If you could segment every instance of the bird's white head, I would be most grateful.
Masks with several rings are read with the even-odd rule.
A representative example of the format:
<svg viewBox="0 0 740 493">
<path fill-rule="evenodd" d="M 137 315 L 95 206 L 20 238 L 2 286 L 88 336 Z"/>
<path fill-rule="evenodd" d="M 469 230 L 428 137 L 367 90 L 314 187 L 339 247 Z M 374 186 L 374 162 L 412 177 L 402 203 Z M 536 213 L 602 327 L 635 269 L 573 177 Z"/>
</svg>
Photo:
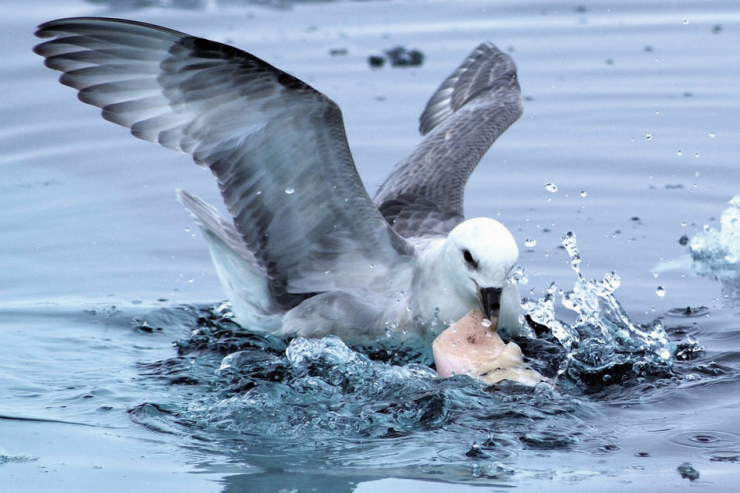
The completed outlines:
<svg viewBox="0 0 740 493">
<path fill-rule="evenodd" d="M 489 218 L 474 218 L 465 221 L 454 228 L 449 235 L 444 246 L 445 265 L 448 271 L 447 275 L 459 295 L 465 299 L 470 300 L 470 304 L 474 306 L 476 298 L 483 313 L 487 318 L 497 317 L 500 307 L 502 290 L 512 269 L 518 260 L 519 251 L 514 238 L 505 226 L 497 221 Z"/>
</svg>

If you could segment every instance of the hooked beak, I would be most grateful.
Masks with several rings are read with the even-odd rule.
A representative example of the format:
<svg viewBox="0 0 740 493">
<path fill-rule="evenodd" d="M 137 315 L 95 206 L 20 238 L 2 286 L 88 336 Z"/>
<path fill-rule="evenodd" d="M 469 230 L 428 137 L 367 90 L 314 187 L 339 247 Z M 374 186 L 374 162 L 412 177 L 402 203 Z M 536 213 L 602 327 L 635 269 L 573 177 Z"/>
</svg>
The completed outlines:
<svg viewBox="0 0 740 493">
<path fill-rule="evenodd" d="M 485 317 L 490 320 L 499 316 L 501 295 L 502 293 L 502 288 L 485 287 L 487 288 L 479 288 L 479 300 L 481 307 L 481 309 Z"/>
</svg>

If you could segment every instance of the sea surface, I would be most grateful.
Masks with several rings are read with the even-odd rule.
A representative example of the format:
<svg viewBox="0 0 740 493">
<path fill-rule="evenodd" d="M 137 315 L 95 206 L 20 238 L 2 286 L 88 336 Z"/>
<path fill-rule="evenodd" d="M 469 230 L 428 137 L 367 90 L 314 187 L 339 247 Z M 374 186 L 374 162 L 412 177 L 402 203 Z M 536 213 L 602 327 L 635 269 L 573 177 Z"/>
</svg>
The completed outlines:
<svg viewBox="0 0 740 493">
<path fill-rule="evenodd" d="M 725 1 L 505 1 L 74 0 L 3 1 L 0 5 L 0 38 L 4 50 L 0 82 L 0 490 L 9 492 L 148 491 L 296 492 L 589 491 L 670 491 L 691 486 L 705 491 L 733 491 L 740 474 L 740 197 L 740 130 L 740 3 Z M 491 41 L 516 59 L 525 112 L 487 154 L 467 184 L 466 216 L 491 216 L 509 226 L 521 249 L 519 289 L 545 328 L 537 340 L 521 343 L 533 366 L 554 377 L 556 386 L 485 385 L 464 376 L 441 380 L 414 351 L 348 348 L 337 339 L 282 341 L 236 327 L 198 229 L 174 197 L 180 187 L 218 204 L 215 179 L 185 156 L 133 138 L 125 130 L 102 120 L 97 109 L 80 103 L 32 51 L 35 27 L 46 20 L 74 16 L 112 16 L 149 22 L 237 46 L 306 81 L 341 105 L 355 161 L 367 188 L 374 193 L 392 166 L 419 142 L 418 117 L 432 92 L 481 41 Z M 424 53 L 421 66 L 371 68 L 367 58 L 399 46 Z M 643 331 L 651 340 L 631 343 Z"/>
</svg>

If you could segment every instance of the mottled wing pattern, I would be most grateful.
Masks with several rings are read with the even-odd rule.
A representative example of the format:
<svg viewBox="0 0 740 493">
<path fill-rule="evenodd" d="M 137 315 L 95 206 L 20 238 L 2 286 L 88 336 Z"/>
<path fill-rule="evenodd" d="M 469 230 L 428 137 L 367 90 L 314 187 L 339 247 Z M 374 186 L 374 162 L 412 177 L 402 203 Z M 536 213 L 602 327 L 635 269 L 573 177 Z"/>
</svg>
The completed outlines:
<svg viewBox="0 0 740 493">
<path fill-rule="evenodd" d="M 492 43 L 483 43 L 474 50 L 454 73 L 444 81 L 429 101 L 420 119 L 420 132 L 426 136 L 416 149 L 395 167 L 376 195 L 375 202 L 388 222 L 404 237 L 445 234 L 464 219 L 463 205 L 464 189 L 470 175 L 482 157 L 494 142 L 523 112 L 515 64 L 510 56 L 500 51 Z"/>
<path fill-rule="evenodd" d="M 212 170 L 240 237 L 270 279 L 275 296 L 288 309 L 310 292 L 354 287 L 384 275 L 383 269 L 372 270 L 376 264 L 389 267 L 406 260 L 411 247 L 387 225 L 368 195 L 356 171 L 346 139 L 342 116 L 337 105 L 318 91 L 252 55 L 232 47 L 157 26 L 130 21 L 98 18 L 78 18 L 53 21 L 40 26 L 36 36 L 52 39 L 35 47 L 35 52 L 46 58 L 46 66 L 64 72 L 59 81 L 78 90 L 80 101 L 102 108 L 103 118 L 131 129 L 133 136 L 190 154 L 198 165 Z"/>
</svg>

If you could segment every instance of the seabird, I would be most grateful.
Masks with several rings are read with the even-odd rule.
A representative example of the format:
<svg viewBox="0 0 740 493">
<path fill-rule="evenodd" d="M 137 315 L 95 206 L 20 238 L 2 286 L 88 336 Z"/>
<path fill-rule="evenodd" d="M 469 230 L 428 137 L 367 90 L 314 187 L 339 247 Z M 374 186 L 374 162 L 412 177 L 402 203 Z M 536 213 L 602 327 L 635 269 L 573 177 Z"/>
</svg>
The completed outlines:
<svg viewBox="0 0 740 493">
<path fill-rule="evenodd" d="M 334 333 L 350 343 L 372 343 L 386 335 L 429 340 L 474 308 L 498 322 L 499 331 L 524 327 L 517 287 L 508 279 L 519 256 L 515 239 L 501 223 L 489 218 L 463 219 L 463 194 L 468 177 L 489 147 L 523 112 L 514 60 L 488 42 L 477 47 L 434 93 L 420 117 L 421 143 L 393 169 L 372 200 L 361 181 L 348 145 L 340 109 L 331 99 L 302 81 L 237 48 L 147 23 L 107 18 L 72 18 L 52 21 L 39 26 L 36 36 L 50 39 L 34 48 L 49 68 L 63 72 L 60 82 L 77 90 L 80 101 L 102 108 L 103 118 L 128 128 L 134 136 L 191 155 L 195 163 L 214 173 L 230 217 L 225 219 L 214 207 L 181 190 L 177 196 L 197 221 L 239 324 L 287 336 L 320 337 Z"/>
</svg>

